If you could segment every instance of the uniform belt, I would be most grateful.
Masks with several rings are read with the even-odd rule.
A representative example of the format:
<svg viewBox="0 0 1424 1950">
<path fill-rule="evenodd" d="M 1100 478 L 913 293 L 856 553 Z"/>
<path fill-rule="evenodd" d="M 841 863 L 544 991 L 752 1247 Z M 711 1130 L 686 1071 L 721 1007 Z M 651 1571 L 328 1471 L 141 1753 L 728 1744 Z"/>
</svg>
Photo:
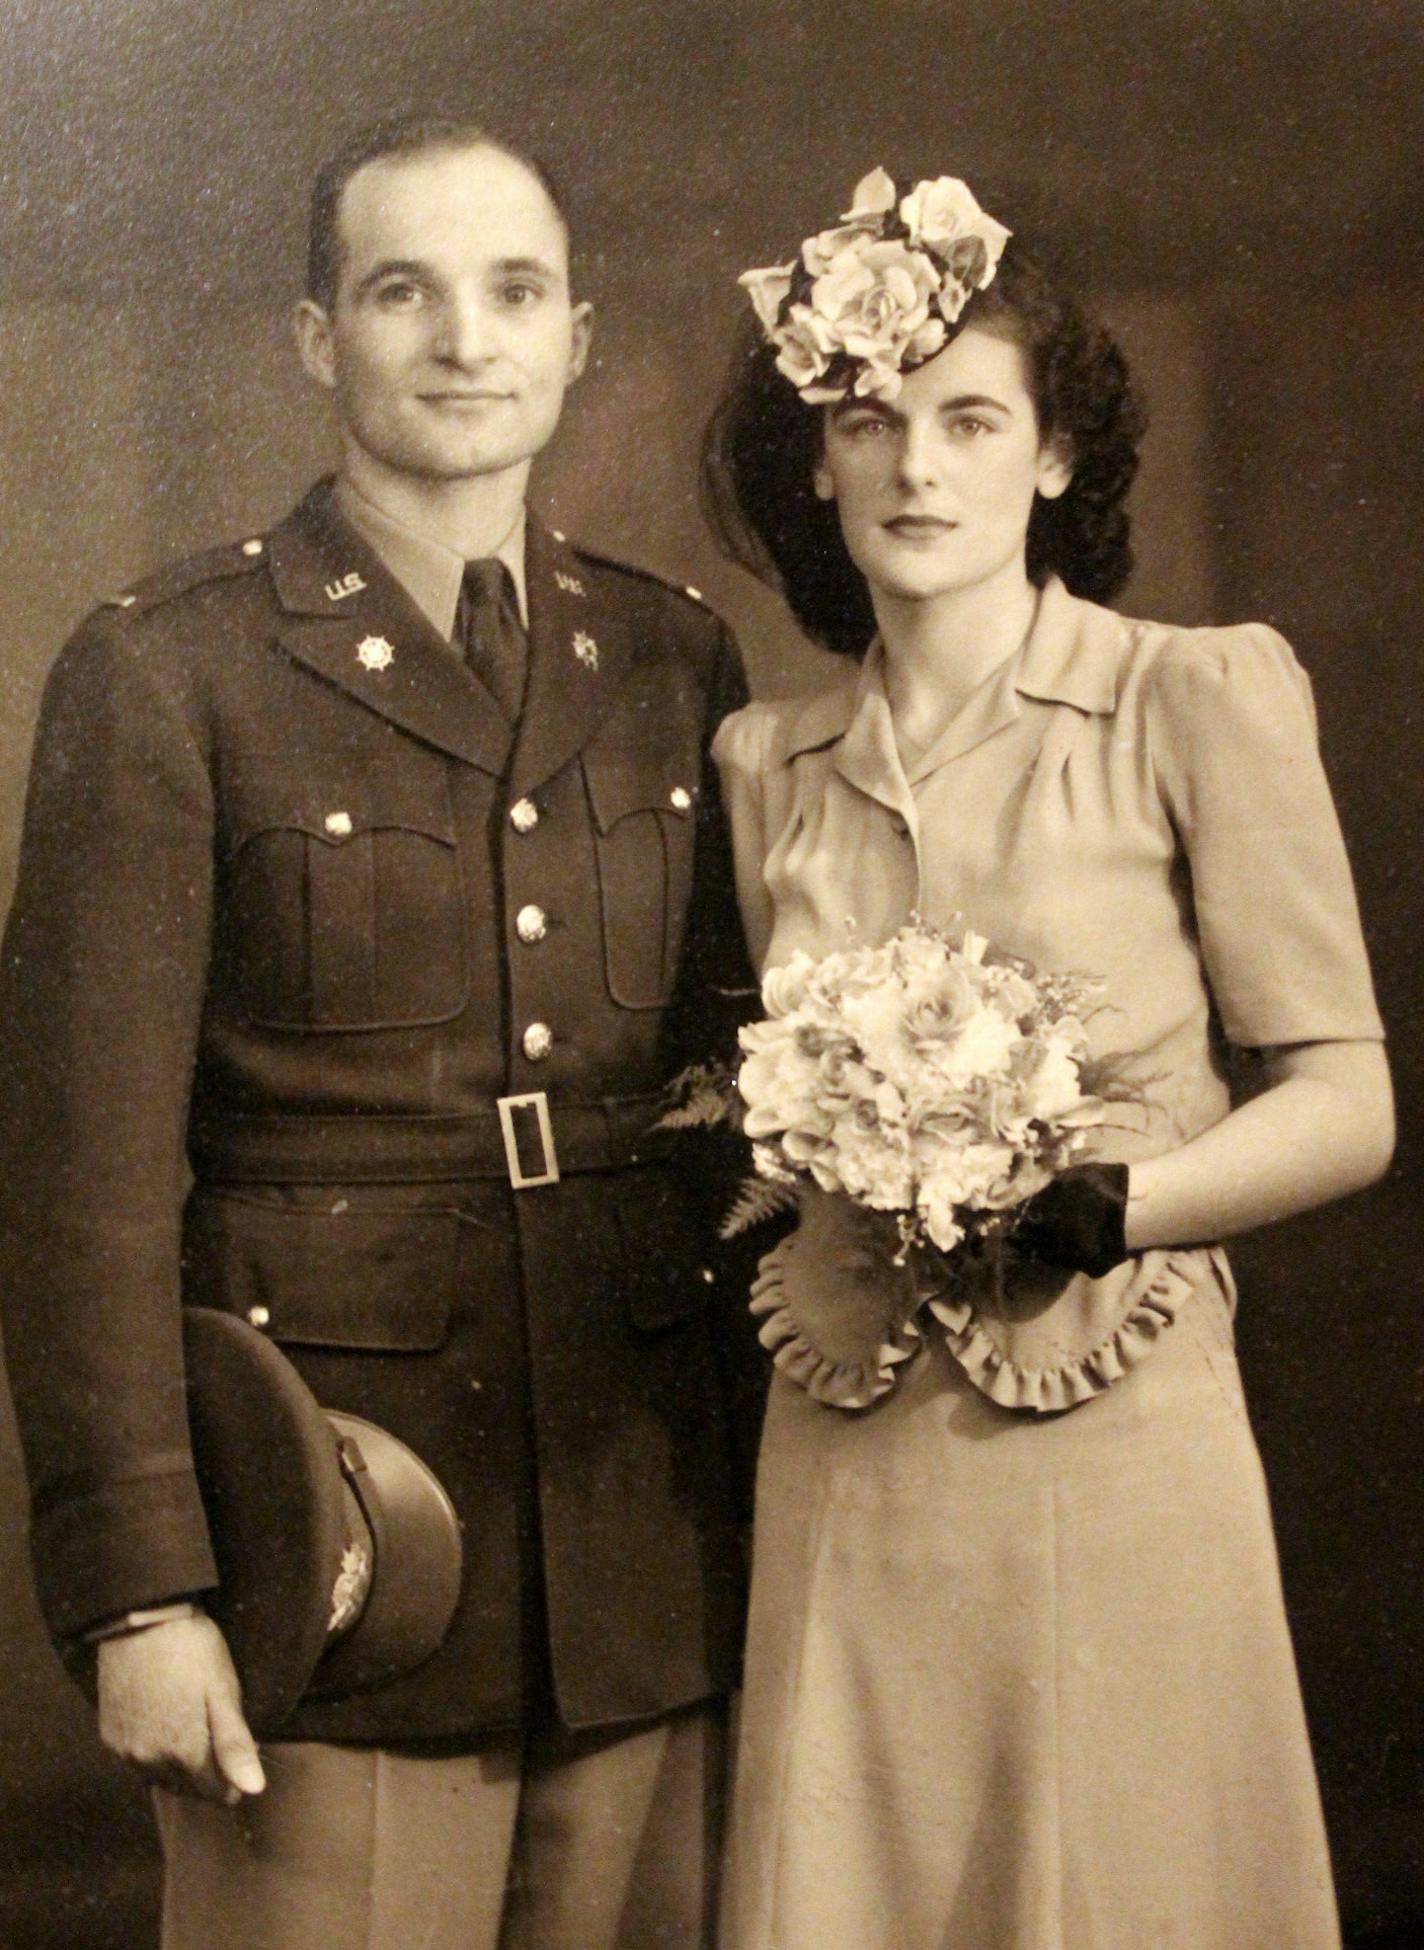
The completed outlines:
<svg viewBox="0 0 1424 1950">
<path fill-rule="evenodd" d="M 491 1109 L 460 1116 L 234 1114 L 192 1131 L 189 1146 L 193 1169 L 200 1180 L 234 1183 L 403 1183 L 466 1179 L 506 1179 L 518 1189 L 553 1182 L 562 1174 L 609 1170 L 668 1156 L 675 1134 L 653 1127 L 665 1101 L 657 1095 L 579 1103 L 551 1102 L 540 1092 L 500 1099 Z"/>
</svg>

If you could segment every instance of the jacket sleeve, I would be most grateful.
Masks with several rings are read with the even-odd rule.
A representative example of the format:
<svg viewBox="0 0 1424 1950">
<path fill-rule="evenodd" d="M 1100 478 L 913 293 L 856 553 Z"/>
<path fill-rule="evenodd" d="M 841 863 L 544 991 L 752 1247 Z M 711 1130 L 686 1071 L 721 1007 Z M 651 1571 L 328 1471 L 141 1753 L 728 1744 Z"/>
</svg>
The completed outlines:
<svg viewBox="0 0 1424 1950">
<path fill-rule="evenodd" d="M 191 1461 L 183 1384 L 179 1284 L 181 1210 L 186 1188 L 185 1128 L 209 953 L 212 867 L 212 795 L 201 730 L 186 694 L 181 658 L 148 618 L 98 613 L 63 650 L 45 691 L 31 773 L 18 881 L 0 968 L 0 1286 L 9 1373 L 31 1485 L 33 1553 L 41 1604 L 56 1635 L 75 1635 L 107 1616 L 211 1587 L 217 1579 Z"/>
<path fill-rule="evenodd" d="M 669 1071 L 710 1058 L 736 1059 L 738 1026 L 760 1015 L 760 988 L 751 964 L 738 905 L 734 857 L 719 772 L 710 750 L 720 722 L 745 704 L 748 695 L 740 654 L 729 630 L 719 627 L 703 742 L 696 868 L 682 964 L 671 1019 L 674 1041 Z M 731 1441 L 737 1500 L 743 1517 L 750 1521 L 760 1429 L 771 1372 L 771 1362 L 759 1342 L 747 1299 L 758 1261 L 784 1229 L 764 1224 L 726 1241 L 717 1232 L 750 1165 L 748 1147 L 738 1135 L 698 1132 L 686 1141 L 686 1172 L 693 1184 L 704 1234 L 714 1331 Z"/>
</svg>

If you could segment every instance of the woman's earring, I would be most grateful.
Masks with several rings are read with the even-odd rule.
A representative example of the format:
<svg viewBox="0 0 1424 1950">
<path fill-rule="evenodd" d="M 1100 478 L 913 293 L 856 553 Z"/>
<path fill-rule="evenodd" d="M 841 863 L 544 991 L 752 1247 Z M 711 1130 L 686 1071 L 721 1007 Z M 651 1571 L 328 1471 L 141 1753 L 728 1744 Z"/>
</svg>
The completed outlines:
<svg viewBox="0 0 1424 1950">
<path fill-rule="evenodd" d="M 832 502 L 835 497 L 834 485 L 828 470 L 822 465 L 817 465 L 813 475 L 813 490 L 818 499 L 825 502 Z"/>
</svg>

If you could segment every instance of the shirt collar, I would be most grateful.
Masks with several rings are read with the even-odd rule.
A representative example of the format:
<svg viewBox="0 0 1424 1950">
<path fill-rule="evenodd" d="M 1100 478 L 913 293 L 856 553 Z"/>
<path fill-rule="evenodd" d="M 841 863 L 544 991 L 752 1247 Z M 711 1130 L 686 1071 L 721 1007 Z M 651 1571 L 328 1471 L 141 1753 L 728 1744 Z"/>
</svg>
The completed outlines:
<svg viewBox="0 0 1424 1950">
<path fill-rule="evenodd" d="M 1043 589 L 1035 618 L 1023 646 L 1000 672 L 992 674 L 983 688 L 995 687 L 1009 674 L 1016 692 L 1041 700 L 1066 703 L 1092 714 L 1110 714 L 1115 708 L 1122 646 L 1132 626 L 1114 612 L 1071 595 L 1058 577 L 1051 577 Z M 876 745 L 881 744 L 881 713 L 888 714 L 883 678 L 883 654 L 878 638 L 871 643 L 854 682 L 806 698 L 788 740 L 788 758 L 824 747 L 844 737 L 863 712 L 873 721 Z"/>
<path fill-rule="evenodd" d="M 387 513 L 345 477 L 337 480 L 335 495 L 341 514 L 374 551 L 442 638 L 449 640 L 453 635 L 465 563 L 459 554 Z M 528 607 L 525 565 L 526 512 L 522 504 L 512 528 L 492 554 L 508 568 L 516 593 L 521 621 L 528 627 Z"/>
<path fill-rule="evenodd" d="M 863 792 L 913 820 L 913 785 L 950 759 L 974 747 L 1019 715 L 1018 696 L 1059 703 L 1093 714 L 1110 714 L 1115 708 L 1122 647 L 1130 626 L 1113 612 L 1071 596 L 1059 579 L 1053 577 L 1043 589 L 1029 633 L 1020 649 L 982 683 L 953 722 L 907 772 L 900 761 L 884 680 L 883 650 L 878 638 L 872 642 L 854 682 L 812 698 L 798 714 L 787 744 L 787 758 L 835 745 L 835 770 Z"/>
<path fill-rule="evenodd" d="M 1019 656 L 1014 682 L 1019 693 L 1044 701 L 1065 703 L 1090 714 L 1111 714 L 1116 707 L 1122 649 L 1132 626 L 1114 612 L 1070 594 L 1060 579 L 1052 576 L 1042 590 L 1034 622 Z"/>
</svg>

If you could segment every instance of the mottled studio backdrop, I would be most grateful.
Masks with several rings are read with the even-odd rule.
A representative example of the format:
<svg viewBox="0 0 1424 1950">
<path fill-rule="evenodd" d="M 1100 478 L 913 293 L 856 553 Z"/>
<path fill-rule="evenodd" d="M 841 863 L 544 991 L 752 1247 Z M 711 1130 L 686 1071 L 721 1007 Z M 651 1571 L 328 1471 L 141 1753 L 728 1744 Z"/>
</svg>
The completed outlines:
<svg viewBox="0 0 1424 1950">
<path fill-rule="evenodd" d="M 1243 1360 L 1273 1489 L 1291 1608 L 1353 1943 L 1424 1941 L 1421 1714 L 1419 1166 L 1420 1026 L 1420 555 L 1424 524 L 1418 182 L 1424 131 L 1424 0 L 862 0 L 0 0 L 0 902 L 7 895 L 37 691 L 59 640 L 98 595 L 191 548 L 257 530 L 289 505 L 329 455 L 322 415 L 298 377 L 285 322 L 299 280 L 305 188 L 316 162 L 356 124 L 396 106 L 472 110 L 534 143 L 569 189 L 582 240 L 581 286 L 599 302 L 599 352 L 538 479 L 540 503 L 578 537 L 699 585 L 737 623 L 761 690 L 805 687 L 818 667 L 761 590 L 719 561 L 698 521 L 694 456 L 740 304 L 732 280 L 829 218 L 864 169 L 962 174 L 1016 230 L 1050 224 L 1135 357 L 1155 415 L 1137 506 L 1141 565 L 1124 607 L 1182 621 L 1264 617 L 1288 634 L 1312 672 L 1395 1052 L 1405 1134 L 1393 1180 L 1365 1198 L 1241 1246 Z M 23 1546 L 21 1473 L 6 1407 L 0 1451 L 0 1950 L 142 1950 L 153 1923 L 154 1859 L 142 1801 L 92 1747 L 85 1711 L 53 1667 L 32 1606 Z"/>
</svg>

